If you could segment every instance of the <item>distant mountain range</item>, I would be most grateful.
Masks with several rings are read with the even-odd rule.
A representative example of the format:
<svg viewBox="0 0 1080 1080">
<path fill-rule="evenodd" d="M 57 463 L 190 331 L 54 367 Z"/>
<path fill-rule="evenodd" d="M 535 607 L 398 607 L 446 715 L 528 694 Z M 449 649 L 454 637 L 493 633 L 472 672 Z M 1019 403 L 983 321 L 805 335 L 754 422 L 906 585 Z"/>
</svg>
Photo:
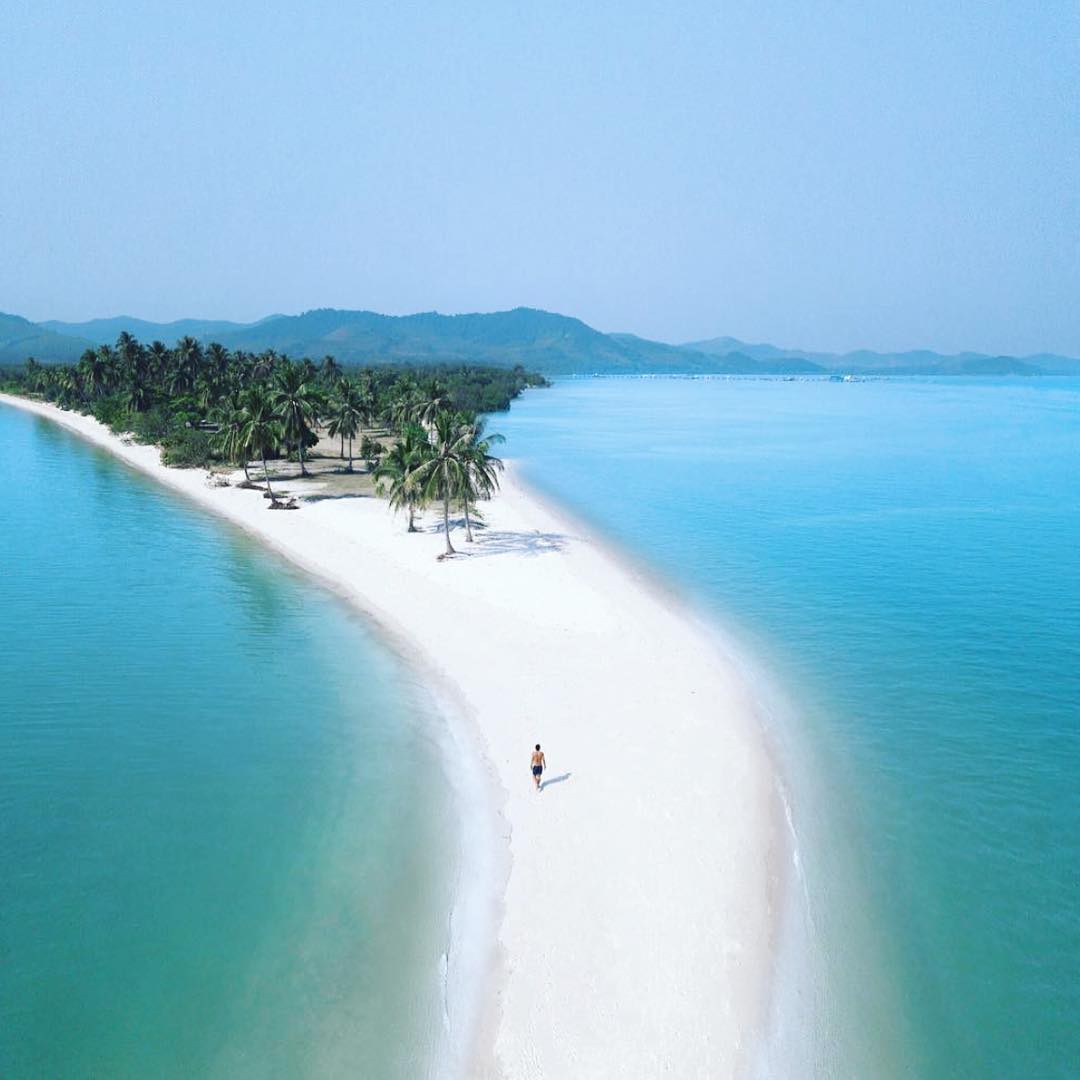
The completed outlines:
<svg viewBox="0 0 1080 1080">
<path fill-rule="evenodd" d="M 840 372 L 856 374 L 1080 374 L 1080 360 L 1048 354 L 1019 358 L 971 353 L 945 355 L 929 352 L 879 353 L 865 350 L 840 355 L 748 343 L 726 336 L 674 346 L 626 334 L 603 334 L 575 318 L 528 308 L 483 314 L 443 315 L 434 312 L 403 316 L 389 316 L 366 311 L 319 309 L 296 315 L 272 315 L 253 323 L 190 319 L 161 324 L 126 316 L 73 323 L 51 320 L 36 324 L 18 316 L 0 314 L 0 364 L 21 364 L 30 355 L 43 362 L 73 362 L 88 348 L 113 343 L 125 329 L 145 344 L 158 339 L 170 346 L 185 335 L 254 353 L 269 349 L 292 356 L 319 359 L 328 354 L 345 363 L 464 362 L 509 366 L 517 364 L 555 376 L 586 374 L 822 374 Z"/>
<path fill-rule="evenodd" d="M 746 356 L 763 363 L 777 363 L 800 360 L 819 370 L 849 372 L 855 374 L 940 374 L 944 375 L 1051 374 L 1080 375 L 1080 359 L 1045 353 L 1021 357 L 975 353 L 941 354 L 927 350 L 886 353 L 862 350 L 839 354 L 780 348 L 770 344 L 750 344 L 731 337 L 721 337 L 707 340 L 687 343 L 682 348 L 720 357 Z"/>
<path fill-rule="evenodd" d="M 19 316 L 0 313 L 0 364 L 20 364 L 31 356 L 43 361 L 56 362 L 75 362 L 85 349 L 94 345 L 91 340 L 56 332 L 42 325 L 33 323 Z"/>
</svg>

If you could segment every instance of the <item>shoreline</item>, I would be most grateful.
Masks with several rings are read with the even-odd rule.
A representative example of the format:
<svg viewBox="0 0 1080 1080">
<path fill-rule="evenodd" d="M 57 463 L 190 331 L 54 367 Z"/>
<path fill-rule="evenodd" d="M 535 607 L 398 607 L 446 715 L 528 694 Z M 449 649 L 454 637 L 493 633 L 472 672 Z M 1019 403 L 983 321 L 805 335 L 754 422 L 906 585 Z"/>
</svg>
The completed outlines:
<svg viewBox="0 0 1080 1080">
<path fill-rule="evenodd" d="M 669 591 L 547 499 L 524 486 L 511 465 L 475 545 L 457 545 L 471 556 L 438 563 L 442 535 L 430 529 L 410 537 L 380 499 L 302 501 L 320 487 L 317 481 L 281 481 L 303 506 L 298 513 L 267 513 L 260 492 L 207 485 L 204 470 L 166 469 L 156 448 L 126 443 L 92 418 L 26 399 L 0 395 L 0 401 L 51 420 L 230 521 L 324 583 L 375 622 L 378 632 L 419 672 L 444 716 L 464 775 L 450 778 L 462 811 L 461 894 L 451 914 L 446 1000 L 451 1043 L 449 1071 L 484 1077 L 671 1075 L 729 1076 L 745 1072 L 767 1019 L 781 897 L 776 885 L 783 841 L 777 827 L 775 769 L 755 700 L 724 640 Z M 537 738 L 551 754 L 551 790 L 535 795 L 523 760 Z"/>
<path fill-rule="evenodd" d="M 604 534 L 601 527 L 523 477 L 513 459 L 517 484 L 552 517 L 585 536 L 659 603 L 672 607 L 733 667 L 751 697 L 773 780 L 773 842 L 768 853 L 769 927 L 766 985 L 762 998 L 762 1013 L 753 1031 L 750 1055 L 743 1060 L 736 1075 L 763 1078 L 799 1070 L 803 1058 L 784 1042 L 816 1030 L 821 1018 L 800 999 L 808 992 L 812 978 L 805 968 L 810 901 L 806 888 L 792 779 L 787 770 L 793 765 L 792 753 L 805 755 L 813 749 L 794 739 L 795 705 L 772 679 L 754 653 L 745 649 L 738 634 L 718 619 L 705 603 L 673 578 L 665 575 L 615 537 Z"/>
</svg>

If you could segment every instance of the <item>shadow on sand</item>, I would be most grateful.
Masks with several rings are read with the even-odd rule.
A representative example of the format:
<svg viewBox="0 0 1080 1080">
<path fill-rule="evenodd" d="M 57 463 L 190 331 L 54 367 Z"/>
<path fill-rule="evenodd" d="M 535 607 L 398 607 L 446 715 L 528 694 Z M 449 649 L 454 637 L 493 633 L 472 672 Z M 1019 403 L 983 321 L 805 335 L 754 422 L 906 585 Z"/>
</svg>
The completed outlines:
<svg viewBox="0 0 1080 1080">
<path fill-rule="evenodd" d="M 527 532 L 519 532 L 492 530 L 485 530 L 483 535 L 478 535 L 476 543 L 471 545 L 465 545 L 465 550 L 471 555 L 483 557 L 512 553 L 536 556 L 559 551 L 565 547 L 568 537 L 562 533 L 537 531 Z"/>
<path fill-rule="evenodd" d="M 519 532 L 490 529 L 485 523 L 473 520 L 472 525 L 475 541 L 470 544 L 463 534 L 465 522 L 463 517 L 451 517 L 450 522 L 452 538 L 457 554 L 475 557 L 487 557 L 513 553 L 535 556 L 563 550 L 570 537 L 563 533 L 534 531 Z M 431 534 L 443 534 L 444 527 L 441 519 L 418 524 L 418 531 Z"/>
<path fill-rule="evenodd" d="M 309 494 L 298 493 L 297 497 L 302 501 L 308 503 L 316 503 L 324 501 L 354 500 L 357 499 L 369 499 L 373 497 L 369 492 L 347 492 L 325 493 L 314 492 Z"/>
<path fill-rule="evenodd" d="M 572 772 L 567 772 L 543 781 L 540 786 L 540 791 L 542 791 L 549 786 L 567 781 L 572 776 Z"/>
</svg>

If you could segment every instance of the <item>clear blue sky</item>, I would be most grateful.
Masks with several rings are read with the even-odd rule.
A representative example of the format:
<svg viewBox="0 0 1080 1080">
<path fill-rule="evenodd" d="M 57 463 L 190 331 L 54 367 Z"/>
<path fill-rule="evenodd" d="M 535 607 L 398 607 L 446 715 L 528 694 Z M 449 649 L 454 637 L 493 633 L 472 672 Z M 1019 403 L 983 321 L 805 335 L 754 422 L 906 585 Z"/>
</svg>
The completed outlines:
<svg viewBox="0 0 1080 1080">
<path fill-rule="evenodd" d="M 1080 6 L 1073 2 L 873 3 L 508 2 L 283 4 L 193 0 L 166 5 L 7 1 L 4 6 L 0 87 L 0 308 L 36 319 L 128 314 L 161 320 L 190 315 L 243 319 L 328 305 L 390 312 L 491 310 L 525 304 L 577 315 L 597 327 L 677 341 L 721 334 L 821 349 L 926 347 L 1024 353 L 1046 349 L 1080 356 Z"/>
</svg>

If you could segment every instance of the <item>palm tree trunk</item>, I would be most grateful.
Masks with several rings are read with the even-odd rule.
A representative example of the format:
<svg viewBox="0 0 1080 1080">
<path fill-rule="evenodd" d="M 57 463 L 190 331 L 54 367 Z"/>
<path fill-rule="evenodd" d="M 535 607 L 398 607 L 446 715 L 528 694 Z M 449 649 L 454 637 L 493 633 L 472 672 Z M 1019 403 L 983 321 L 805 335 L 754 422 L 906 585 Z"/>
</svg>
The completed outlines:
<svg viewBox="0 0 1080 1080">
<path fill-rule="evenodd" d="M 463 497 L 464 512 L 466 528 L 466 541 L 470 543 L 474 542 L 471 526 L 471 521 L 469 513 L 469 503 L 467 495 Z"/>
<path fill-rule="evenodd" d="M 340 456 L 343 460 L 345 456 L 344 450 L 345 436 L 343 432 L 341 435 L 341 442 Z"/>
<path fill-rule="evenodd" d="M 353 438 L 350 434 L 349 438 L 348 471 L 353 472 Z"/>
<path fill-rule="evenodd" d="M 264 455 L 262 459 L 267 492 L 271 497 L 271 504 L 274 500 L 274 496 L 271 487 L 266 457 Z"/>
<path fill-rule="evenodd" d="M 250 484 L 252 479 L 250 478 L 248 461 L 245 459 L 243 463 L 243 469 L 245 476 L 245 483 Z"/>
<path fill-rule="evenodd" d="M 446 544 L 446 554 L 449 555 L 457 553 L 450 542 L 449 503 L 450 504 L 449 490 L 444 496 L 444 525 Z"/>
<path fill-rule="evenodd" d="M 303 444 L 303 435 L 298 440 L 298 453 L 302 476 L 308 476 L 305 465 Z"/>
<path fill-rule="evenodd" d="M 414 521 L 415 508 L 411 503 L 408 508 L 408 532 L 413 533 L 417 531 Z"/>
</svg>

